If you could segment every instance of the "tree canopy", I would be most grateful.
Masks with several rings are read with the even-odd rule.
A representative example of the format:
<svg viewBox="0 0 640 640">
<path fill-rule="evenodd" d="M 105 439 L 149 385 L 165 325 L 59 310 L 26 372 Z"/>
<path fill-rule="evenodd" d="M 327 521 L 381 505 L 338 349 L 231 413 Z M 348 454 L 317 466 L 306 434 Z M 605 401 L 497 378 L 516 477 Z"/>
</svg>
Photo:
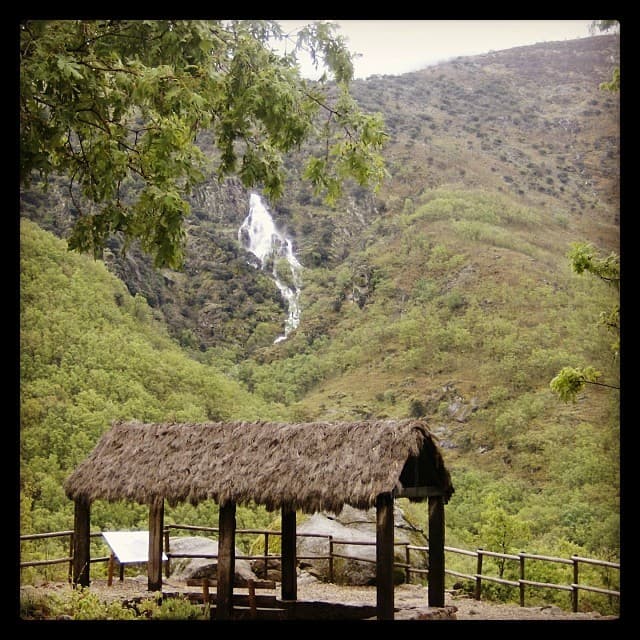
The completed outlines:
<svg viewBox="0 0 640 640">
<path fill-rule="evenodd" d="M 380 151 L 385 139 L 381 115 L 362 113 L 348 91 L 353 72 L 352 57 L 333 24 L 316 22 L 300 30 L 293 41 L 273 21 L 138 20 L 39 20 L 20 23 L 20 180 L 27 187 L 36 176 L 46 182 L 54 175 L 65 175 L 70 196 L 78 215 L 68 247 L 99 256 L 109 236 L 120 232 L 126 242 L 139 239 L 144 250 L 152 254 L 157 266 L 179 267 L 182 262 L 183 222 L 189 211 L 188 196 L 211 170 L 220 178 L 236 174 L 246 187 L 260 187 L 268 197 L 277 198 L 284 189 L 284 154 L 315 138 L 323 140 L 322 152 L 309 158 L 304 175 L 330 202 L 339 198 L 343 181 L 350 177 L 367 186 L 378 186 L 385 174 Z M 328 71 L 320 82 L 309 82 L 301 78 L 296 58 L 302 48 L 310 52 L 313 61 Z M 206 157 L 198 144 L 198 134 L 212 135 L 217 157 Z M 291 50 L 278 54 L 273 44 L 285 41 Z"/>
<path fill-rule="evenodd" d="M 568 256 L 570 260 L 573 271 L 578 274 L 589 273 L 613 287 L 618 291 L 620 287 L 620 257 L 615 253 L 611 253 L 606 257 L 601 256 L 596 248 L 590 243 L 581 242 L 573 244 Z M 593 384 L 618 389 L 617 385 L 606 384 L 598 381 L 602 374 L 592 366 L 580 367 L 565 366 L 560 371 L 550 382 L 550 388 L 564 401 L 575 401 L 579 392 L 584 388 L 585 384 Z M 610 347 L 614 358 L 618 359 L 620 348 L 620 314 L 619 301 L 600 314 L 599 323 L 610 331 L 614 337 Z"/>
</svg>

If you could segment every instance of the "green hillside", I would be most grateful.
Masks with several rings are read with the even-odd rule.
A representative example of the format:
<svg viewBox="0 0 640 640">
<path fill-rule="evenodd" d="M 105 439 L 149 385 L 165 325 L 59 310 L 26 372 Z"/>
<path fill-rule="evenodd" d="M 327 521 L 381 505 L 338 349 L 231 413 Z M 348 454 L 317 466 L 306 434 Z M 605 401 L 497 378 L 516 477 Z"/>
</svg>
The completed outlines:
<svg viewBox="0 0 640 640">
<path fill-rule="evenodd" d="M 618 292 L 593 276 L 573 274 L 567 255 L 573 243 L 590 241 L 605 255 L 619 251 L 619 95 L 600 90 L 619 54 L 619 40 L 609 36 L 566 42 L 547 43 L 450 61 L 402 76 L 376 77 L 355 84 L 354 94 L 367 109 L 383 111 L 391 137 L 385 155 L 391 175 L 375 198 L 354 189 L 343 205 L 322 216 L 321 207 L 294 183 L 284 204 L 274 207 L 278 220 L 294 231 L 303 265 L 302 318 L 299 329 L 286 342 L 256 350 L 236 368 L 238 377 L 264 399 L 284 401 L 301 420 L 426 415 L 440 439 L 457 488 L 447 511 L 449 544 L 486 546 L 499 544 L 488 539 L 496 510 L 503 510 L 514 530 L 503 524 L 503 548 L 619 558 L 619 391 L 591 385 L 574 404 L 564 404 L 549 390 L 549 382 L 562 366 L 595 366 L 609 385 L 619 386 L 619 363 L 611 352 L 612 335 L 597 320 L 618 299 Z"/>
<path fill-rule="evenodd" d="M 278 345 L 263 353 L 262 362 L 247 360 L 239 366 L 239 376 L 255 393 L 271 401 L 284 400 L 298 418 L 331 420 L 426 415 L 440 438 L 458 490 L 449 507 L 452 540 L 480 545 L 478 511 L 487 494 L 496 491 L 508 512 L 532 523 L 528 545 L 573 543 L 599 555 L 616 553 L 618 500 L 618 393 L 605 388 L 588 389 L 575 405 L 565 405 L 549 390 L 549 381 L 564 364 L 597 362 L 607 381 L 618 383 L 617 364 L 609 352 L 611 337 L 597 322 L 600 312 L 612 302 L 614 293 L 604 283 L 571 272 L 566 255 L 572 236 L 561 222 L 556 222 L 506 196 L 466 190 L 438 189 L 425 192 L 413 212 L 382 218 L 371 231 L 367 249 L 355 253 L 339 268 L 307 271 L 303 298 L 304 322 L 284 348 Z M 467 482 L 482 479 L 480 495 L 465 488 Z M 609 527 L 606 537 L 600 527 Z"/>
<path fill-rule="evenodd" d="M 169 336 L 142 296 L 131 296 L 122 282 L 108 272 L 103 263 L 68 251 L 65 243 L 24 218 L 21 222 L 20 325 L 20 452 L 21 534 L 68 529 L 73 521 L 73 507 L 61 488 L 65 477 L 90 451 L 114 420 L 129 419 L 144 421 L 200 421 L 233 419 L 276 419 L 282 416 L 277 404 L 262 401 L 213 366 L 201 364 L 186 356 Z M 134 525 L 136 517 L 146 519 L 145 509 L 129 508 L 97 510 L 92 522 L 95 527 Z"/>
</svg>

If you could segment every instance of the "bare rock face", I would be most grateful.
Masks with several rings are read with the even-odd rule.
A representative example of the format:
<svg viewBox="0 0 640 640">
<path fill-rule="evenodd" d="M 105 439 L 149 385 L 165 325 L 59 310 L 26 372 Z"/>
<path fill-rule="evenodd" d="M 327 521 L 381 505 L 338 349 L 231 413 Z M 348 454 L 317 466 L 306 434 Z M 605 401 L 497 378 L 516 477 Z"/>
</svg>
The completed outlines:
<svg viewBox="0 0 640 640">
<path fill-rule="evenodd" d="M 171 577 L 181 580 L 197 578 L 207 578 L 215 581 L 217 574 L 217 558 L 172 558 L 170 563 L 171 569 Z M 205 537 L 194 536 L 192 537 L 171 537 L 169 547 L 171 554 L 195 554 L 200 553 L 210 555 L 218 554 L 218 543 Z M 252 570 L 249 561 L 235 559 L 235 583 L 239 585 L 246 584 L 248 579 L 257 580 L 257 576 Z M 235 555 L 242 555 L 240 551 L 236 548 Z"/>
</svg>

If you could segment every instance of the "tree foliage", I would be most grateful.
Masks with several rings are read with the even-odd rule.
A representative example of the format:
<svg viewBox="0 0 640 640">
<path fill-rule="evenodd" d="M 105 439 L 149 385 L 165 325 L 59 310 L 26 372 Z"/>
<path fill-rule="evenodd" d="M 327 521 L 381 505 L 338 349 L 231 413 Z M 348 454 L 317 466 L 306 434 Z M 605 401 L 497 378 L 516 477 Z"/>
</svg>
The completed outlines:
<svg viewBox="0 0 640 640">
<path fill-rule="evenodd" d="M 618 31 L 620 28 L 620 24 L 617 20 L 611 19 L 604 20 L 599 20 L 593 21 L 590 27 L 591 34 L 598 32 Z M 600 88 L 604 90 L 613 91 L 620 91 L 620 67 L 616 66 L 612 73 L 612 77 L 610 81 L 601 83 Z"/>
<path fill-rule="evenodd" d="M 581 242 L 573 244 L 568 256 L 573 270 L 576 274 L 590 273 L 619 291 L 620 285 L 620 262 L 618 254 L 612 253 L 604 257 L 600 256 L 598 250 L 590 243 Z M 602 374 L 592 366 L 579 367 L 565 366 L 560 371 L 550 382 L 550 387 L 564 402 L 575 401 L 579 392 L 583 389 L 586 384 L 596 384 L 608 387 L 619 388 L 615 386 L 597 381 Z M 611 350 L 615 358 L 619 357 L 620 343 L 620 324 L 619 301 L 614 306 L 600 313 L 599 323 L 610 331 L 614 336 L 611 345 Z"/>
<path fill-rule="evenodd" d="M 529 536 L 529 530 L 528 523 L 519 519 L 517 515 L 509 514 L 501 503 L 499 497 L 494 494 L 489 494 L 485 499 L 485 508 L 481 515 L 482 523 L 480 530 L 481 538 L 489 549 L 504 554 L 512 553 L 524 548 Z M 500 577 L 504 577 L 505 564 L 506 560 L 502 558 L 496 558 L 496 563 L 498 567 Z"/>
<path fill-rule="evenodd" d="M 20 24 L 20 179 L 27 186 L 37 173 L 45 180 L 59 173 L 68 179 L 68 190 L 79 215 L 68 243 L 71 248 L 99 255 L 111 233 L 121 233 L 128 242 L 137 238 L 159 266 L 180 266 L 185 232 L 182 224 L 189 211 L 187 197 L 210 169 L 220 177 L 238 175 L 246 187 L 260 186 L 268 197 L 281 196 L 284 180 L 283 155 L 316 136 L 324 141 L 322 153 L 309 159 L 306 174 L 317 190 L 333 201 L 340 195 L 342 181 L 351 176 L 363 185 L 378 185 L 385 173 L 379 151 L 385 138 L 381 116 L 362 114 L 347 89 L 354 72 L 350 54 L 330 23 L 316 23 L 301 30 L 290 54 L 277 55 L 272 44 L 285 38 L 276 22 L 264 21 L 134 20 L 40 20 Z M 332 82 L 310 83 L 300 77 L 295 55 L 306 47 L 316 63 L 324 65 Z M 213 136 L 217 158 L 206 158 L 197 142 L 201 133 Z"/>
</svg>

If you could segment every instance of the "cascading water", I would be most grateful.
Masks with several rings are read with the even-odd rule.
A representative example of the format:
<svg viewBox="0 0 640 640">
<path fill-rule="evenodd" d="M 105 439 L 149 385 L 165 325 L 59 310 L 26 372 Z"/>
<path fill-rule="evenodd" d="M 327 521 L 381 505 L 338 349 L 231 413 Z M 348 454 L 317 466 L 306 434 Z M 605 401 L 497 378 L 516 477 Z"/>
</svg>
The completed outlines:
<svg viewBox="0 0 640 640">
<path fill-rule="evenodd" d="M 238 231 L 238 238 L 241 245 L 258 258 L 262 269 L 270 268 L 274 281 L 288 305 L 288 316 L 285 323 L 285 332 L 274 341 L 276 343 L 286 339 L 292 330 L 298 326 L 300 321 L 300 306 L 299 301 L 302 266 L 296 258 L 293 252 L 291 240 L 278 230 L 267 208 L 258 194 L 252 192 L 250 199 L 249 212 Z M 285 274 L 281 273 L 283 260 L 287 262 L 289 273 Z"/>
</svg>

